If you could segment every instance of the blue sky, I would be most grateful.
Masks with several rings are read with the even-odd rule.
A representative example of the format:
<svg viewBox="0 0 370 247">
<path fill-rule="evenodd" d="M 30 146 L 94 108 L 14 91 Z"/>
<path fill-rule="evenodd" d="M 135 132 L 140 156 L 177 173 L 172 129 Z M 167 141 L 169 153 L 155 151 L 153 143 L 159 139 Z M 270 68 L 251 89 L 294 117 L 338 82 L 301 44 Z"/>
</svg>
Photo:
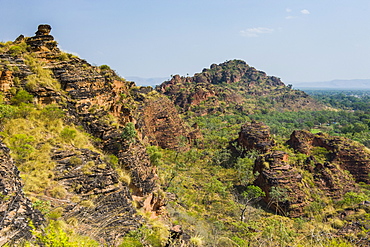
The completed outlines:
<svg viewBox="0 0 370 247">
<path fill-rule="evenodd" d="M 242 59 L 250 65 L 271 75 L 280 77 L 285 83 L 315 81 L 326 81 L 336 79 L 370 79 L 370 0 L 175 0 L 32 0 L 0 0 L 1 11 L 0 18 L 0 41 L 14 40 L 20 35 L 33 36 L 39 24 L 49 23 L 53 28 L 51 33 L 64 51 L 76 53 L 82 58 L 95 65 L 107 64 L 123 77 L 135 76 L 144 77 L 167 77 L 173 74 L 192 75 L 211 65 L 233 59 Z"/>
</svg>

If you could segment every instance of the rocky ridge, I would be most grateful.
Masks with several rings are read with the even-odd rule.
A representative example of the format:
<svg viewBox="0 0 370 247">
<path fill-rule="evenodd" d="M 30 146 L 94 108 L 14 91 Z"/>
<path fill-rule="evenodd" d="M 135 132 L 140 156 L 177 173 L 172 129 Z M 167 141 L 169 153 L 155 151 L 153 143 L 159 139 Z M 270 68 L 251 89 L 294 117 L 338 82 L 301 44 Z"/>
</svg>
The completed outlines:
<svg viewBox="0 0 370 247">
<path fill-rule="evenodd" d="M 228 110 L 252 113 L 260 108 L 258 105 L 263 104 L 265 108 L 269 108 L 279 110 L 298 110 L 303 109 L 307 110 L 325 108 L 302 91 L 292 90 L 290 85 L 288 88 L 279 78 L 272 76 L 267 76 L 265 72 L 259 71 L 240 60 L 232 60 L 218 65 L 212 64 L 209 69 L 203 69 L 202 73 L 197 73 L 192 77 L 182 77 L 178 75 L 173 76 L 171 80 L 167 81 L 156 87 L 156 90 L 168 96 L 184 111 L 190 110 L 200 114 L 212 113 L 217 111 L 222 112 Z"/>
<path fill-rule="evenodd" d="M 63 207 L 63 218 L 67 221 L 78 219 L 80 226 L 79 233 L 89 235 L 103 244 L 118 245 L 117 241 L 129 231 L 138 228 L 142 222 L 141 217 L 136 216 L 136 209 L 133 205 L 133 200 L 138 201 L 139 207 L 145 205 L 145 209 L 153 212 L 153 215 L 160 214 L 159 208 L 163 205 L 163 199 L 158 194 L 156 169 L 150 162 L 144 143 L 150 143 L 168 148 L 178 148 L 181 135 L 186 138 L 188 131 L 180 118 L 173 104 L 163 96 L 154 91 L 138 87 L 118 76 L 107 66 L 92 66 L 84 60 L 60 51 L 50 33 L 51 27 L 47 25 L 40 25 L 34 37 L 20 37 L 15 41 L 20 51 L 16 53 L 6 52 L 0 55 L 1 63 L 7 62 L 0 70 L 0 86 L 7 100 L 11 100 L 16 91 L 27 89 L 34 97 L 34 102 L 43 105 L 55 104 L 62 108 L 67 114 L 66 121 L 74 125 L 83 126 L 84 130 L 95 138 L 97 148 L 118 158 L 117 164 L 112 164 L 103 160 L 102 155 L 94 151 L 70 147 L 70 152 L 59 152 L 56 146 L 52 158 L 56 165 L 54 169 L 56 188 L 61 188 L 57 198 L 50 196 L 43 199 L 51 201 L 52 208 Z M 128 140 L 121 134 L 127 123 L 134 123 L 137 135 L 134 140 Z M 29 232 L 23 236 L 30 236 L 29 227 L 25 227 Z M 166 130 L 158 134 L 157 130 Z M 118 174 L 119 169 L 123 175 Z"/>
</svg>

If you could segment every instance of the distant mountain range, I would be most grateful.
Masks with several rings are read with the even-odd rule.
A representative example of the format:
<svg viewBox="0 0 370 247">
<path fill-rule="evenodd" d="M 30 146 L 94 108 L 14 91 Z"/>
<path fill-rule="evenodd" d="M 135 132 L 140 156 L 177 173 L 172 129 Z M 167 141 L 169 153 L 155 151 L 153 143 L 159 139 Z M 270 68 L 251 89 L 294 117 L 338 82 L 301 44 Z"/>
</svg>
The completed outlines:
<svg viewBox="0 0 370 247">
<path fill-rule="evenodd" d="M 370 89 L 370 79 L 354 79 L 350 80 L 334 80 L 330 81 L 314 82 L 294 82 L 288 84 L 292 84 L 294 88 L 299 89 Z"/>
<path fill-rule="evenodd" d="M 161 83 L 170 79 L 170 77 L 163 77 L 149 78 L 145 78 L 133 76 L 129 76 L 124 78 L 129 81 L 133 81 L 139 86 L 150 86 L 154 87 L 157 85 L 161 84 Z"/>
</svg>

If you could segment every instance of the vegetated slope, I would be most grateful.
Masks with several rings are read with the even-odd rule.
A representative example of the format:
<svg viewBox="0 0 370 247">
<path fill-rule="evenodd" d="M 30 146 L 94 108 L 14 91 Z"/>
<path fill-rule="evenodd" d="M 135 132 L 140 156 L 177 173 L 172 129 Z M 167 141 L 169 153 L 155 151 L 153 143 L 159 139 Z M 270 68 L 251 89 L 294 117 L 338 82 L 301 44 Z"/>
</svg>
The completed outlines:
<svg viewBox="0 0 370 247">
<path fill-rule="evenodd" d="M 124 235 L 139 228 L 145 219 L 137 215 L 137 208 L 143 208 L 155 215 L 163 203 L 163 197 L 158 192 L 156 171 L 148 156 L 145 146 L 151 144 L 169 148 L 177 149 L 182 141 L 181 137 L 188 133 L 173 104 L 166 98 L 150 88 L 142 88 L 117 76 L 108 66 L 92 66 L 84 60 L 59 50 L 54 39 L 49 33 L 52 28 L 48 25 L 40 25 L 35 37 L 20 37 L 14 42 L 8 42 L 0 45 L 0 88 L 2 93 L 1 116 L 2 135 L 4 142 L 9 148 L 24 181 L 24 189 L 27 196 L 32 200 L 34 207 L 42 211 L 47 219 L 68 222 L 77 235 L 87 236 L 103 244 L 114 245 L 120 244 Z M 51 222 L 43 233 L 36 229 L 33 235 L 41 243 L 63 241 L 62 227 Z M 23 228 L 29 233 L 10 234 L 7 228 L 1 228 L 1 242 L 20 241 L 31 238 L 30 227 Z M 164 227 L 164 234 L 155 234 L 156 230 L 151 229 L 153 242 L 167 241 L 168 229 Z M 9 226 L 6 216 L 11 211 L 2 200 L 2 226 Z M 38 215 L 30 210 L 28 214 Z M 34 226 L 40 226 L 39 219 Z"/>
<path fill-rule="evenodd" d="M 291 85 L 287 86 L 278 78 L 273 76 L 267 76 L 265 72 L 259 71 L 240 60 L 231 60 L 218 65 L 214 64 L 209 69 L 205 69 L 200 73 L 195 74 L 193 77 L 182 77 L 175 75 L 172 79 L 156 87 L 157 91 L 161 92 L 168 96 L 184 111 L 190 110 L 200 114 L 212 113 L 217 111 L 222 112 L 242 112 L 248 114 L 263 110 L 263 111 L 278 110 L 276 111 L 324 109 L 324 106 L 318 103 L 302 91 L 291 89 Z"/>
<path fill-rule="evenodd" d="M 3 94 L 0 110 L 3 143 L 9 148 L 16 168 L 5 150 L 3 157 L 6 171 L 19 171 L 24 184 L 24 196 L 20 191 L 22 186 L 16 176 L 6 180 L 0 205 L 3 227 L 0 231 L 1 242 L 20 244 L 26 238 L 34 244 L 58 246 L 66 245 L 85 246 L 111 245 L 132 246 L 288 246 L 295 242 L 297 246 L 366 246 L 368 240 L 369 206 L 356 204 L 369 198 L 365 183 L 357 185 L 346 169 L 366 182 L 350 161 L 358 162 L 357 158 L 341 160 L 354 153 L 347 148 L 355 144 L 347 140 L 334 142 L 341 145 L 332 150 L 309 141 L 309 153 L 302 152 L 299 145 L 290 147 L 278 136 L 272 137 L 267 126 L 260 123 L 250 123 L 248 113 L 308 109 L 312 110 L 325 108 L 300 91 L 292 90 L 275 77 L 270 77 L 237 60 L 214 66 L 192 77 L 184 78 L 177 76 L 157 88 L 159 92 L 147 87 L 139 87 L 119 77 L 106 65 L 96 67 L 77 57 L 60 51 L 50 34 L 50 25 L 41 25 L 34 37 L 29 38 L 20 36 L 16 41 L 0 44 L 0 88 Z M 175 103 L 192 129 L 187 129 L 171 100 Z M 366 169 L 367 152 L 365 148 L 361 161 Z M 13 184 L 15 193 L 8 193 L 5 187 Z M 262 197 L 267 205 L 256 204 Z M 24 214 L 35 222 L 33 227 L 28 218 L 24 219 Z M 22 233 L 18 234 L 19 228 L 27 225 Z M 12 205 L 20 205 L 18 212 Z M 360 147 L 353 152 L 363 152 Z M 170 99 L 159 93 L 164 92 Z"/>
<path fill-rule="evenodd" d="M 193 77 L 181 77 L 177 75 L 155 89 L 169 96 L 180 109 L 189 125 L 195 126 L 203 133 L 203 138 L 196 143 L 204 150 L 203 157 L 213 169 L 209 168 L 211 176 L 218 177 L 214 181 L 208 179 L 206 184 L 198 183 L 191 186 L 209 189 L 212 184 L 214 190 L 218 191 L 220 198 L 212 197 L 214 201 L 206 196 L 204 200 L 210 204 L 209 209 L 217 207 L 218 203 L 224 204 L 233 215 L 233 206 L 225 202 L 227 196 L 222 197 L 222 191 L 226 190 L 233 191 L 235 201 L 239 203 L 241 212 L 239 216 L 243 223 L 249 204 L 262 197 L 266 208 L 270 208 L 273 212 L 294 218 L 301 217 L 308 221 L 312 231 L 317 227 L 327 228 L 319 230 L 328 235 L 320 240 L 300 240 L 300 245 L 330 245 L 329 235 L 347 239 L 359 246 L 366 246 L 369 240 L 368 236 L 364 237 L 369 221 L 369 207 L 365 205 L 355 209 L 364 211 L 352 218 L 344 217 L 355 203 L 363 202 L 370 196 L 367 189 L 369 169 L 369 152 L 367 148 L 351 140 L 322 134 L 315 136 L 303 131 L 308 136 L 296 142 L 301 144 L 306 142 L 313 146 L 311 153 L 304 152 L 292 144 L 289 147 L 281 136 L 271 137 L 267 126 L 249 120 L 257 114 L 262 116 L 281 112 L 296 111 L 297 121 L 299 121 L 299 110 L 309 115 L 309 112 L 318 111 L 321 118 L 313 119 L 305 128 L 323 124 L 325 109 L 331 109 L 319 103 L 301 91 L 292 90 L 275 77 L 269 77 L 264 73 L 251 68 L 242 61 L 234 60 L 218 65 L 214 65 Z M 272 239 L 266 240 L 263 235 L 267 234 L 263 228 L 244 230 L 259 239 L 262 246 L 273 246 L 281 236 L 277 233 Z M 252 241 L 250 237 L 235 232 L 242 231 L 233 224 L 235 236 Z M 248 123 L 243 125 L 237 142 L 232 142 L 244 120 Z M 226 176 L 227 171 L 235 174 L 234 180 Z M 257 185 L 265 195 L 252 188 L 252 184 Z M 287 240 L 280 239 L 280 245 L 285 246 Z M 293 139 L 298 132 L 294 132 L 289 143 L 294 143 Z M 357 184 L 359 181 L 365 186 L 365 191 Z M 266 221 L 256 220 L 255 225 Z M 193 207 L 185 200 L 186 207 Z M 179 193 L 175 186 L 169 187 Z M 252 231 L 263 231 L 261 235 Z M 284 228 L 290 223 L 285 222 Z M 207 165 L 202 165 L 204 171 Z M 359 220 L 362 216 L 366 220 Z"/>
</svg>

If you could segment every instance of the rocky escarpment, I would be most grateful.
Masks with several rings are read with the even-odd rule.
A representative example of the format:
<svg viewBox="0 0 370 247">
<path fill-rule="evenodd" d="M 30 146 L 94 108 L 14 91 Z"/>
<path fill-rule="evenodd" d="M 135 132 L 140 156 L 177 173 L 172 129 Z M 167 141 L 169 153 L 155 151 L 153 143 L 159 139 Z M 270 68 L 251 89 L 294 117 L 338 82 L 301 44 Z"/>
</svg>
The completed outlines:
<svg viewBox="0 0 370 247">
<path fill-rule="evenodd" d="M 93 151 L 86 149 L 75 149 L 71 148 L 69 152 L 54 150 L 51 158 L 56 162 L 55 173 L 55 179 L 58 183 L 51 191 L 58 192 L 53 199 L 47 198 L 52 200 L 52 204 L 54 208 L 63 207 L 63 217 L 67 222 L 73 220 L 78 221 L 79 226 L 78 230 L 80 234 L 88 235 L 105 243 L 111 245 L 119 243 L 119 238 L 123 236 L 128 231 L 136 229 L 141 225 L 142 221 L 140 217 L 135 215 L 137 210 L 132 206 L 132 198 L 129 188 L 130 181 L 129 174 L 120 175 L 113 169 L 111 164 L 104 161 L 102 155 Z"/>
<path fill-rule="evenodd" d="M 0 68 L 0 82 L 6 101 L 10 102 L 16 91 L 26 90 L 34 96 L 34 102 L 41 105 L 54 104 L 66 112 L 65 122 L 80 126 L 94 138 L 96 146 L 100 151 L 72 147 L 61 148 L 62 152 L 56 146 L 51 157 L 56 165 L 53 178 L 55 186 L 43 195 L 37 195 L 42 199 L 50 201 L 52 209 L 62 208 L 62 217 L 67 221 L 78 221 L 80 233 L 90 236 L 103 244 L 112 245 L 120 244 L 118 239 L 131 230 L 139 228 L 142 221 L 136 214 L 136 209 L 133 205 L 133 200 L 138 201 L 137 205 L 151 211 L 153 215 L 159 214 L 164 200 L 158 194 L 156 169 L 151 163 L 145 148 L 150 143 L 173 149 L 178 148 L 182 136 L 187 136 L 187 131 L 174 106 L 166 97 L 136 86 L 120 77 L 107 66 L 96 67 L 77 57 L 60 51 L 50 34 L 51 27 L 47 25 L 40 25 L 35 37 L 19 37 L 14 45 L 0 55 L 1 63 L 6 61 L 6 65 Z M 129 123 L 134 124 L 134 134 L 129 138 L 121 134 Z M 103 159 L 102 151 L 118 160 L 113 164 Z"/>
<path fill-rule="evenodd" d="M 267 76 L 265 72 L 259 71 L 240 60 L 232 60 L 218 65 L 214 64 L 208 69 L 203 69 L 202 73 L 197 73 L 192 77 L 182 77 L 178 75 L 173 76 L 171 80 L 165 82 L 156 88 L 160 92 L 170 97 L 172 101 L 184 111 L 190 110 L 200 114 L 205 114 L 214 111 L 240 111 L 252 113 L 255 111 L 268 108 L 276 110 L 280 110 L 319 109 L 324 107 L 301 91 L 293 90 L 285 85 L 279 78 L 272 76 Z"/>
<path fill-rule="evenodd" d="M 246 150 L 257 150 L 261 153 L 255 162 L 254 169 L 254 173 L 258 174 L 254 182 L 258 186 L 267 194 L 263 199 L 268 207 L 280 214 L 287 215 L 294 217 L 299 217 L 305 215 L 311 204 L 317 201 L 317 196 L 324 198 L 328 198 L 336 200 L 340 199 L 345 193 L 356 190 L 355 180 L 348 173 L 346 168 L 330 159 L 326 159 L 321 150 L 317 150 L 310 155 L 300 155 L 283 151 L 279 151 L 278 147 L 273 147 L 273 140 L 270 135 L 268 128 L 261 123 L 252 122 L 242 126 L 239 136 L 238 144 Z M 301 137 L 300 142 L 303 151 L 308 147 L 307 142 L 303 142 Z M 329 142 L 331 138 L 327 137 L 328 139 L 323 138 L 322 141 Z M 293 133 L 292 137 L 297 135 Z"/>
<path fill-rule="evenodd" d="M 298 152 L 300 152 L 309 155 L 315 151 L 315 147 L 320 147 L 327 151 L 327 160 L 332 163 L 338 164 L 341 168 L 349 171 L 358 182 L 362 182 L 369 183 L 370 181 L 369 175 L 370 171 L 370 152 L 362 145 L 351 140 L 339 137 L 333 137 L 323 133 L 315 134 L 305 131 L 294 131 L 287 143 Z"/>
<path fill-rule="evenodd" d="M 1 177 L 0 182 L 0 246 L 8 243 L 17 245 L 16 244 L 23 239 L 29 239 L 33 238 L 31 231 L 31 221 L 34 226 L 39 226 L 44 223 L 44 219 L 41 213 L 33 208 L 30 200 L 25 195 L 22 190 L 23 184 L 20 178 L 18 170 L 9 154 L 9 149 L 2 143 L 0 143 L 0 173 Z"/>
</svg>

